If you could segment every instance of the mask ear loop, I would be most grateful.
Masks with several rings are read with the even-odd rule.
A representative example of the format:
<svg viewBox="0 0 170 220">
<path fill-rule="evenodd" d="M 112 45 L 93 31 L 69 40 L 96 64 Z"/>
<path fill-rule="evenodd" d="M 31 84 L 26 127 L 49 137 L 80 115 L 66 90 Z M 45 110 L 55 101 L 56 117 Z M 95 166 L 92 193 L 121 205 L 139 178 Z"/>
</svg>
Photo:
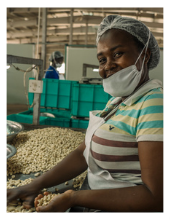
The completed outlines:
<svg viewBox="0 0 170 220">
<path fill-rule="evenodd" d="M 145 54 L 142 64 L 141 70 L 139 71 L 142 71 L 144 63 L 146 56 L 147 49 L 149 44 L 150 36 L 150 31 L 149 29 L 149 34 L 147 42 L 142 50 L 135 63 L 136 66 L 136 64 L 139 59 L 145 48 L 146 46 Z"/>
</svg>

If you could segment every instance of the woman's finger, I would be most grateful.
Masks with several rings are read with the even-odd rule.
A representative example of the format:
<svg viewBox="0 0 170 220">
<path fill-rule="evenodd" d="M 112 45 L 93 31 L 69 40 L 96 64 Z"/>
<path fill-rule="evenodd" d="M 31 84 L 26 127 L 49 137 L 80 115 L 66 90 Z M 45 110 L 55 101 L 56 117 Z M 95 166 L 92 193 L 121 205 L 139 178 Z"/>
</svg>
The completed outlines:
<svg viewBox="0 0 170 220">
<path fill-rule="evenodd" d="M 32 208 L 31 204 L 27 201 L 25 202 L 23 202 L 22 206 L 23 204 L 23 208 L 28 209 Z"/>
<path fill-rule="evenodd" d="M 36 208 L 39 202 L 38 200 L 39 200 L 44 197 L 42 196 L 44 195 L 40 194 L 34 199 L 34 205 Z"/>
<path fill-rule="evenodd" d="M 14 193 L 10 193 L 8 190 L 7 199 L 7 204 L 8 204 L 13 201 L 19 198 L 18 195 L 19 194 Z"/>
<path fill-rule="evenodd" d="M 23 207 L 27 209 L 29 209 L 34 206 L 34 196 L 27 196 L 27 197 L 23 199 Z"/>
<path fill-rule="evenodd" d="M 43 198 L 43 194 L 40 194 L 35 198 L 39 199 Z"/>
<path fill-rule="evenodd" d="M 44 206 L 38 206 L 36 209 L 37 212 L 52 212 L 51 207 L 48 205 Z"/>
<path fill-rule="evenodd" d="M 44 195 L 49 195 L 49 192 L 44 192 Z"/>
</svg>

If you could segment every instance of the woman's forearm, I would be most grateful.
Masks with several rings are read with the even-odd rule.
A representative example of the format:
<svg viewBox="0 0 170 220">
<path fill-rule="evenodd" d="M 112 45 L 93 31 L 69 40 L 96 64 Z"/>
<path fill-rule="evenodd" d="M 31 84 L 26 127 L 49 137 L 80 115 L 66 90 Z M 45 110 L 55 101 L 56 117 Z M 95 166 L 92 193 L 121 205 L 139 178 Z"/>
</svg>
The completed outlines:
<svg viewBox="0 0 170 220">
<path fill-rule="evenodd" d="M 85 147 L 84 143 L 82 143 L 79 147 L 68 155 L 60 162 L 54 167 L 41 176 L 35 179 L 32 183 L 34 185 L 39 187 L 40 189 L 45 188 L 52 187 L 52 186 L 60 184 L 77 176 L 83 172 L 87 169 L 87 165 L 85 159 L 83 155 L 83 151 Z"/>
<path fill-rule="evenodd" d="M 73 206 L 78 206 L 85 207 L 98 210 L 113 212 L 162 212 L 163 210 L 163 199 L 156 196 L 156 197 L 143 185 L 139 186 L 137 186 L 125 188 L 113 189 L 91 190 L 73 191 L 71 197 L 71 201 L 72 199 Z"/>
</svg>

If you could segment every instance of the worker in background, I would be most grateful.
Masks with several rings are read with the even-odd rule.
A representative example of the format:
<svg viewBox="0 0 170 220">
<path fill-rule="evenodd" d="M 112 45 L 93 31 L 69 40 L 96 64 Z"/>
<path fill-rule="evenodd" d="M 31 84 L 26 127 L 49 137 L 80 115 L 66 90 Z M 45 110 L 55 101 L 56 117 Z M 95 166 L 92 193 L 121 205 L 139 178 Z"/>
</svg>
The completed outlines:
<svg viewBox="0 0 170 220">
<path fill-rule="evenodd" d="M 58 70 L 57 72 L 57 68 L 60 68 L 64 60 L 63 54 L 59 51 L 57 51 L 53 52 L 50 56 L 49 60 L 52 64 L 49 67 L 45 75 L 45 78 L 60 79 L 60 75 Z"/>
</svg>

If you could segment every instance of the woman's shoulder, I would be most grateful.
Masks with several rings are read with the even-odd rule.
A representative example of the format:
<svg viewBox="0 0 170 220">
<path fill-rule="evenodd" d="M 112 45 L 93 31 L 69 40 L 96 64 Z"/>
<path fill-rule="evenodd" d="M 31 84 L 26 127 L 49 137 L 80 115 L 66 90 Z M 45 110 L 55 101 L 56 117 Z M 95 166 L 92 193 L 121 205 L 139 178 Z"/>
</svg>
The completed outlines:
<svg viewBox="0 0 170 220">
<path fill-rule="evenodd" d="M 163 103 L 163 89 L 161 88 L 157 88 L 153 89 L 149 91 L 146 93 L 135 102 L 134 105 L 140 105 L 138 104 L 142 105 L 140 106 L 147 105 L 150 103 L 150 105 L 154 105 L 158 103 Z"/>
</svg>

